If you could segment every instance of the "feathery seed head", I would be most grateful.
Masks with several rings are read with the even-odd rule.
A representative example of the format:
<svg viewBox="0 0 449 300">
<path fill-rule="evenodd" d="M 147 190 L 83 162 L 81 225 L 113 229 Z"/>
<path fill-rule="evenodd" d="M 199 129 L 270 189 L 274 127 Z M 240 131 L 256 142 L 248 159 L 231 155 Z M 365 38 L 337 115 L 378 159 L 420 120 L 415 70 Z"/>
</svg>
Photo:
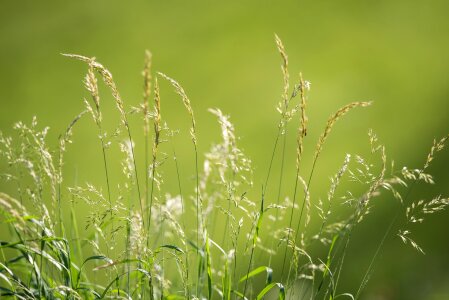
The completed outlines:
<svg viewBox="0 0 449 300">
<path fill-rule="evenodd" d="M 116 105 L 120 113 L 122 122 L 125 127 L 128 127 L 128 124 L 123 102 L 117 88 L 110 71 L 106 69 L 103 65 L 94 60 L 96 58 L 89 58 L 81 55 L 71 54 L 63 54 L 64 56 L 76 59 L 87 63 L 89 66 L 91 68 L 99 73 L 103 79 L 104 82 L 110 89 L 114 99 L 115 99 Z"/>
<path fill-rule="evenodd" d="M 288 61 L 288 57 L 281 39 L 275 33 L 275 39 L 277 47 L 278 50 L 281 56 L 283 63 L 281 67 L 283 75 L 284 83 L 284 89 L 282 97 L 283 99 L 283 105 L 280 106 L 284 108 L 284 114 L 287 109 L 289 100 L 288 92 L 289 86 L 289 82 Z"/>
<path fill-rule="evenodd" d="M 359 107 L 365 107 L 369 106 L 373 103 L 371 102 L 354 102 L 344 106 L 341 108 L 328 119 L 326 126 L 324 131 L 320 137 L 317 145 L 314 157 L 315 161 L 321 152 L 324 144 L 328 136 L 336 122 L 343 116 L 348 112 L 354 108 Z"/>
<path fill-rule="evenodd" d="M 144 77 L 144 81 L 143 102 L 143 110 L 145 126 L 144 127 L 144 132 L 145 136 L 147 136 L 149 132 L 149 101 L 151 93 L 151 78 L 152 80 L 151 72 L 151 68 L 152 56 L 150 51 L 146 50 L 145 53 L 145 59 L 144 68 L 142 72 L 142 76 Z"/>
<path fill-rule="evenodd" d="M 158 76 L 159 75 L 169 81 L 171 85 L 175 88 L 176 93 L 181 96 L 182 101 L 185 107 L 191 118 L 191 125 L 190 134 L 193 142 L 196 147 L 197 142 L 196 137 L 196 126 L 193 109 L 192 109 L 190 101 L 184 90 L 180 84 L 178 82 L 164 74 L 165 73 L 158 72 Z"/>
</svg>

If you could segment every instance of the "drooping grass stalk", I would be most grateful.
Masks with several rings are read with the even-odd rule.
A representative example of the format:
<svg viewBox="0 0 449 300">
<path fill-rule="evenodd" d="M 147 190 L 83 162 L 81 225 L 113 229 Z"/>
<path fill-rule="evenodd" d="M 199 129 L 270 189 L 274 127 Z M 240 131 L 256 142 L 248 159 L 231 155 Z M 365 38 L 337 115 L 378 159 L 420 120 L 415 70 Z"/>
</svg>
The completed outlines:
<svg viewBox="0 0 449 300">
<path fill-rule="evenodd" d="M 93 64 L 94 60 L 93 58 L 89 63 L 88 73 L 86 75 L 84 83 L 86 88 L 90 93 L 95 106 L 95 111 L 91 106 L 86 100 L 84 101 L 87 110 L 91 113 L 92 117 L 98 128 L 101 145 L 103 160 L 103 164 L 105 175 L 109 205 L 111 221 L 113 222 L 113 218 L 112 201 L 111 196 L 109 175 L 107 159 L 106 152 L 106 148 L 102 126 L 102 116 L 100 108 L 100 100 L 97 79 L 94 72 L 94 68 Z M 114 230 L 114 226 L 112 222 L 112 231 Z"/>
<path fill-rule="evenodd" d="M 96 88 L 96 93 L 98 96 L 98 88 L 96 85 L 96 79 L 92 71 L 97 71 L 103 79 L 103 81 L 110 90 L 115 101 L 118 110 L 120 114 L 120 119 L 123 126 L 125 127 L 130 145 L 131 158 L 132 160 L 137 192 L 138 196 L 138 200 L 142 216 L 144 216 L 144 212 L 140 190 L 140 186 L 135 155 L 134 146 L 132 140 L 132 136 L 126 112 L 125 111 L 123 101 L 119 93 L 111 73 L 103 65 L 99 63 L 93 58 L 89 58 L 84 56 L 72 54 L 62 54 L 65 56 L 85 62 L 89 65 L 89 71 L 88 76 L 86 76 L 86 87 L 93 90 L 90 92 L 94 98 L 94 102 L 97 108 L 98 107 L 97 111 L 99 112 L 99 97 L 95 98 L 95 93 L 92 93 Z M 130 240 L 129 233 L 129 221 L 128 219 L 127 229 L 126 247 L 128 251 Z M 127 267 L 128 271 L 127 293 L 129 294 L 130 288 L 130 279 L 129 274 L 130 266 L 129 262 Z M 88 109 L 90 109 L 93 115 L 101 118 L 101 115 L 93 113 L 93 110 L 89 104 L 85 101 Z M 103 139 L 101 139 L 103 152 L 105 158 L 105 147 Z M 128 218 L 131 216 L 131 202 L 129 206 Z M 105 166 L 105 170 L 107 170 L 107 166 L 106 159 L 104 159 Z M 144 218 L 142 218 L 142 224 L 144 227 Z M 93 86 L 89 86 L 93 83 L 95 83 Z M 99 133 L 102 137 L 102 132 Z M 107 179 L 110 176 L 106 175 Z M 126 255 L 129 256 L 129 251 Z"/>
<path fill-rule="evenodd" d="M 196 123 L 193 110 L 190 101 L 185 92 L 178 82 L 164 74 L 159 72 L 158 74 L 170 82 L 170 84 L 174 87 L 177 94 L 181 96 L 182 101 L 190 117 L 191 122 L 190 135 L 194 146 L 195 160 L 195 166 L 196 188 L 196 212 L 197 233 L 196 237 L 197 255 L 198 260 L 199 258 L 199 251 L 200 247 L 199 242 L 200 238 L 200 228 L 202 221 L 202 206 L 200 202 L 199 179 L 198 154 L 197 144 L 196 129 Z M 201 273 L 199 269 L 196 284 L 197 296 L 199 296 L 199 287 L 200 275 Z"/>
<path fill-rule="evenodd" d="M 138 199 L 142 216 L 144 213 L 141 196 L 139 180 L 137 169 L 137 163 L 136 163 L 134 147 L 132 140 L 132 136 L 126 112 L 125 113 L 124 105 L 123 101 L 119 93 L 111 73 L 101 64 L 97 62 L 94 58 L 89 58 L 84 56 L 73 54 L 62 54 L 65 56 L 79 60 L 88 63 L 89 69 L 93 71 L 97 71 L 101 76 L 104 82 L 109 88 L 115 101 L 118 110 L 120 114 L 121 123 L 125 127 L 130 144 L 130 146 L 134 170 L 134 174 L 136 182 L 136 186 L 138 195 Z M 142 218 L 142 222 L 144 222 L 144 218 Z M 99 108 L 99 101 L 98 106 Z"/>
<path fill-rule="evenodd" d="M 108 161 L 106 151 L 105 135 L 103 131 L 103 125 L 102 123 L 103 119 L 101 111 L 100 100 L 98 85 L 97 79 L 95 75 L 95 68 L 94 66 L 95 60 L 93 57 L 88 63 L 88 71 L 85 77 L 84 84 L 86 89 L 90 94 L 95 107 L 94 110 L 87 100 L 84 100 L 86 109 L 91 114 L 94 121 L 97 126 L 101 146 L 101 150 L 103 161 L 103 167 L 106 181 L 107 193 L 107 197 L 109 205 L 109 214 L 111 222 L 111 228 L 112 238 L 114 238 L 113 234 L 115 230 L 114 221 L 114 216 L 112 199 L 111 195 L 110 178 L 109 172 Z M 106 250 L 107 255 L 109 256 L 109 247 L 107 247 Z"/>
</svg>

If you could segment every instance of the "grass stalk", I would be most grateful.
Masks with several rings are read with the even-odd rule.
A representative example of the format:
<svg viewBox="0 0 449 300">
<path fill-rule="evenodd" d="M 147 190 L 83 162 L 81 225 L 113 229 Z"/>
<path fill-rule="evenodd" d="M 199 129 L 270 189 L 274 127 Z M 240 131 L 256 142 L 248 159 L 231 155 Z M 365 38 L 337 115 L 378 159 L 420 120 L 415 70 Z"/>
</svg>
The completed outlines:
<svg viewBox="0 0 449 300">
<path fill-rule="evenodd" d="M 250 270 L 251 268 L 256 245 L 258 239 L 261 226 L 262 219 L 265 211 L 264 210 L 264 189 L 262 186 L 262 194 L 261 201 L 260 210 L 256 216 L 255 221 L 255 227 L 253 235 L 252 242 L 250 257 L 246 274 L 247 281 L 246 279 L 244 288 L 243 295 L 245 298 L 248 283 L 249 279 Z"/>
<path fill-rule="evenodd" d="M 154 188 L 156 172 L 157 157 L 158 147 L 160 142 L 161 124 L 160 126 L 161 118 L 160 96 L 160 92 L 158 82 L 156 76 L 154 83 L 155 86 L 154 91 L 155 109 L 154 132 L 154 137 L 152 153 L 151 181 L 150 195 L 149 200 L 149 209 L 147 229 L 147 246 L 149 246 L 149 240 L 151 225 L 151 221 L 153 202 Z"/>
<path fill-rule="evenodd" d="M 175 149 L 173 144 L 173 157 L 175 164 L 176 174 L 178 189 L 181 199 L 182 221 L 183 230 L 185 231 L 186 230 L 185 219 L 185 204 L 184 202 L 182 189 L 179 170 L 178 161 Z M 185 252 L 185 256 L 186 274 L 187 288 L 186 293 L 187 299 L 190 299 L 189 272 L 189 260 L 188 249 L 186 245 Z"/>
<path fill-rule="evenodd" d="M 300 177 L 300 165 L 302 157 L 303 149 L 303 141 L 307 133 L 307 129 L 306 124 L 307 124 L 306 109 L 306 97 L 305 95 L 306 85 L 300 72 L 299 79 L 299 84 L 297 87 L 301 100 L 300 110 L 301 110 L 299 126 L 298 128 L 296 142 L 297 142 L 296 153 L 296 169 L 295 182 L 293 196 L 292 206 L 290 215 L 288 231 L 287 236 L 286 247 L 284 253 L 282 268 L 282 275 L 284 274 L 286 258 L 287 256 L 287 250 L 289 246 L 290 242 L 290 234 L 292 226 L 295 204 L 296 206 L 296 199 L 298 184 Z M 287 284 L 289 280 L 290 268 L 288 277 Z M 304 205 L 301 209 L 301 215 L 303 210 Z"/>
<path fill-rule="evenodd" d="M 174 88 L 176 92 L 181 98 L 184 105 L 190 117 L 191 123 L 190 134 L 192 142 L 193 142 L 195 159 L 195 167 L 196 189 L 195 193 L 196 197 L 196 222 L 197 232 L 196 237 L 197 255 L 197 259 L 200 260 L 199 254 L 200 244 L 200 225 L 202 222 L 202 207 L 200 202 L 199 179 L 198 154 L 197 144 L 196 129 L 196 123 L 193 110 L 190 101 L 185 92 L 178 82 L 164 74 L 159 72 L 158 74 L 170 82 L 170 83 Z M 199 269 L 197 278 L 196 287 L 197 296 L 199 296 L 199 285 L 201 273 Z"/>
</svg>

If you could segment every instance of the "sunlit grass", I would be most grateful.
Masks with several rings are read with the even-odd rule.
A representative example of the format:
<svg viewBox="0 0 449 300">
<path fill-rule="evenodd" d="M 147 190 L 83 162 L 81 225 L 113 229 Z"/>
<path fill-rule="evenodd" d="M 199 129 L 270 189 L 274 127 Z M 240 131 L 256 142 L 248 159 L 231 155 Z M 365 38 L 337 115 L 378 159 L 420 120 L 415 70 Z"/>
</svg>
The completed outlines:
<svg viewBox="0 0 449 300">
<path fill-rule="evenodd" d="M 268 298 L 311 299 L 360 298 L 388 236 L 396 236 L 420 252 L 425 252 L 412 237 L 412 227 L 429 215 L 443 210 L 449 203 L 448 199 L 440 196 L 425 200 L 411 200 L 412 189 L 417 183 L 433 184 L 434 180 L 427 170 L 437 153 L 445 147 L 448 136 L 435 141 L 422 167 L 396 169 L 387 157 L 385 148 L 370 129 L 367 140 L 371 152 L 366 156 L 347 154 L 331 181 L 325 200 L 316 198 L 310 189 L 312 179 L 321 175 L 315 170 L 328 137 L 339 120 L 353 110 L 369 106 L 369 101 L 353 102 L 342 107 L 329 117 L 316 144 L 310 169 L 305 169 L 301 163 L 308 126 L 307 111 L 310 83 L 300 75 L 295 84 L 291 84 L 287 52 L 280 38 L 275 36 L 276 44 L 282 60 L 281 67 L 284 85 L 278 106 L 279 122 L 273 145 L 263 183 L 259 186 L 252 182 L 253 170 L 251 161 L 239 146 L 235 129 L 228 116 L 218 109 L 209 109 L 216 116 L 221 129 L 221 142 L 215 144 L 204 154 L 199 153 L 196 121 L 191 101 L 183 87 L 175 80 L 160 72 L 151 73 L 151 53 L 146 52 L 143 76 L 144 88 L 142 104 L 136 107 L 127 108 L 109 71 L 93 58 L 70 54 L 66 55 L 87 65 L 85 87 L 91 98 L 84 100 L 85 108 L 61 133 L 57 149 L 50 148 L 46 136 L 49 128 L 40 128 L 35 118 L 30 125 L 20 122 L 13 126 L 18 134 L 12 138 L 0 135 L 0 152 L 9 169 L 0 175 L 18 191 L 14 195 L 0 194 L 2 217 L 0 287 L 2 296 L 20 299 L 84 299 L 105 298 L 182 299 L 257 299 Z M 347 255 L 348 244 L 364 242 L 351 239 L 354 228 L 367 217 L 382 218 L 371 211 L 381 193 L 397 200 L 397 211 L 383 234 L 356 291 L 342 291 L 339 284 L 346 265 L 352 262 Z M 64 153 L 68 150 L 77 122 L 93 123 L 92 134 L 98 136 L 106 190 L 89 183 L 71 184 L 64 182 Z M 158 82 L 168 80 L 188 113 L 178 117 L 189 119 L 191 143 L 178 150 L 173 141 L 179 133 L 163 119 L 164 103 Z M 283 165 L 288 162 L 285 156 L 288 124 L 293 121 L 298 123 L 296 134 L 296 169 L 293 187 L 284 187 Z M 103 127 L 102 107 L 106 105 L 100 96 L 97 78 L 101 78 L 112 95 L 119 114 L 116 130 L 108 134 Z M 177 154 L 193 147 L 194 168 L 191 172 L 195 188 L 191 191 L 183 188 L 191 178 L 181 178 Z M 144 136 L 144 166 L 138 164 L 137 149 L 142 146 L 134 143 L 135 134 Z M 112 146 L 119 148 L 123 154 L 121 162 L 113 161 L 108 154 Z M 122 167 L 122 179 L 111 178 L 109 167 L 118 164 Z M 130 118 L 141 120 L 143 132 L 131 131 Z M 274 161 L 280 161 L 281 170 L 279 178 L 270 177 Z M 81 212 L 75 209 L 78 202 L 84 202 L 90 210 Z M 171 192 L 164 186 L 167 181 L 175 182 L 176 190 Z M 166 167 L 176 170 L 175 177 L 165 176 Z M 281 199 L 281 191 L 293 191 L 289 197 Z M 70 218 L 66 218 L 62 212 L 70 207 Z M 342 191 L 342 182 L 353 189 Z M 83 231 L 77 230 L 80 223 L 85 224 Z M 268 193 L 269 184 L 276 191 Z"/>
</svg>

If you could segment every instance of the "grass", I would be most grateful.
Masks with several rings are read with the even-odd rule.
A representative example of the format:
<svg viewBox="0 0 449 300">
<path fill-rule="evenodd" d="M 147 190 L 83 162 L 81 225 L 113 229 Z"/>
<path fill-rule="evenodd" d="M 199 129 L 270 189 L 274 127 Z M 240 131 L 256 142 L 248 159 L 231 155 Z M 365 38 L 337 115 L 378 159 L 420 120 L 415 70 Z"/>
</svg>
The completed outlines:
<svg viewBox="0 0 449 300">
<path fill-rule="evenodd" d="M 284 86 L 278 109 L 280 116 L 265 181 L 261 187 L 253 186 L 251 161 L 239 147 L 234 127 L 229 118 L 218 109 L 211 109 L 221 128 L 221 140 L 203 155 L 199 154 L 196 120 L 189 97 L 179 82 L 162 73 L 152 73 L 150 52 L 146 52 L 143 74 L 144 88 L 142 104 L 127 111 L 110 72 L 93 58 L 70 54 L 64 55 L 87 65 L 87 73 L 84 83 L 91 100 L 84 100 L 85 108 L 60 135 L 57 149 L 51 149 L 46 137 L 49 128 L 40 129 L 35 118 L 30 125 L 19 122 L 14 127 L 18 134 L 13 138 L 0 135 L 0 153 L 8 168 L 1 177 L 17 189 L 14 195 L 0 194 L 0 207 L 2 223 L 0 277 L 1 298 L 22 299 L 95 299 L 99 298 L 186 299 L 313 299 L 360 298 L 388 237 L 396 236 L 419 252 L 425 252 L 413 239 L 411 229 L 430 215 L 446 208 L 449 200 L 439 195 L 428 200 L 413 200 L 413 187 L 418 184 L 433 184 L 434 180 L 427 170 L 439 151 L 443 150 L 449 137 L 435 140 L 422 168 L 396 170 L 387 160 L 385 148 L 371 130 L 368 135 L 370 150 L 369 157 L 347 154 L 341 166 L 333 177 L 325 200 L 317 199 L 310 191 L 312 179 L 320 175 L 315 172 L 328 138 L 337 122 L 352 110 L 369 106 L 372 102 L 354 102 L 344 106 L 330 116 L 316 145 L 311 168 L 307 170 L 301 163 L 308 129 L 307 102 L 310 85 L 300 73 L 297 83 L 291 88 L 287 53 L 281 39 L 276 35 L 275 42 L 281 56 Z M 378 204 L 372 200 L 384 194 L 397 200 L 397 211 L 378 244 L 356 291 L 341 291 L 340 279 L 351 259 L 347 254 L 354 228 L 367 218 L 382 218 L 371 211 Z M 96 127 L 103 164 L 106 191 L 89 183 L 64 183 L 64 156 L 78 122 L 87 122 L 89 117 Z M 189 118 L 195 168 L 192 172 L 195 183 L 194 191 L 184 190 L 186 178 L 182 178 L 174 141 L 178 132 L 170 128 L 162 117 L 164 103 L 160 93 L 159 80 L 166 80 L 180 97 Z M 288 135 L 287 126 L 293 120 L 297 120 L 296 143 L 296 169 L 291 199 L 281 199 L 281 192 L 287 188 L 284 183 L 284 166 Z M 119 114 L 117 130 L 111 134 L 104 132 L 98 77 L 111 92 Z M 139 164 L 129 118 L 137 118 L 143 123 L 144 151 L 144 167 Z M 110 175 L 110 166 L 117 163 L 108 157 L 110 147 L 118 147 L 123 153 L 122 168 L 123 180 L 117 183 Z M 90 206 L 84 230 L 77 229 L 81 217 L 76 215 L 79 200 Z M 273 164 L 278 159 L 281 166 L 280 178 L 272 179 Z M 65 200 L 71 200 L 70 218 L 66 218 L 63 209 Z M 175 181 L 176 191 L 168 191 L 163 184 L 168 180 Z M 174 169 L 177 177 L 164 177 L 164 168 Z M 143 182 L 139 177 L 138 167 L 145 169 Z M 268 192 L 271 185 L 275 185 L 275 198 Z M 270 219 L 275 228 L 266 225 L 266 219 Z M 342 192 L 343 184 L 351 188 Z"/>
</svg>

